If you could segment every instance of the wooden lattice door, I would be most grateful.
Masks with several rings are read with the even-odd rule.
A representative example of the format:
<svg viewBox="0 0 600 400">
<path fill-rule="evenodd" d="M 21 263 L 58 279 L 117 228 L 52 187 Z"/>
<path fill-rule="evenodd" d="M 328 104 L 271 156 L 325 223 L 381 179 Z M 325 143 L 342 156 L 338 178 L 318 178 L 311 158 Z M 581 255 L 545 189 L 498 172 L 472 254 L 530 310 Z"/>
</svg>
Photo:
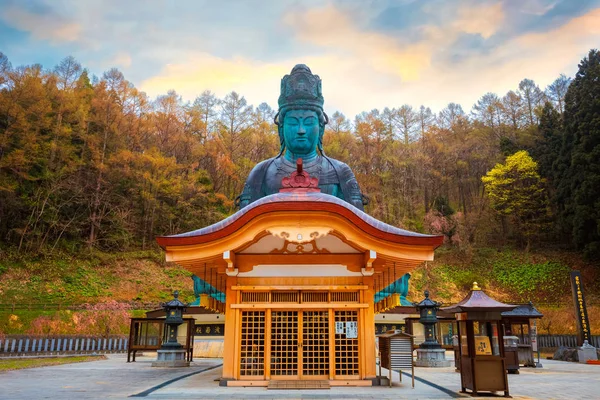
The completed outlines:
<svg viewBox="0 0 600 400">
<path fill-rule="evenodd" d="M 350 377 L 359 375 L 359 349 L 358 326 L 358 312 L 350 310 L 340 310 L 335 312 L 335 321 L 336 325 L 341 324 L 340 332 L 336 331 L 335 340 L 335 373 L 336 377 Z"/>
<path fill-rule="evenodd" d="M 257 377 L 264 376 L 265 338 L 265 311 L 244 311 L 241 315 L 240 371 L 240 376 L 247 377 Z"/>
<path fill-rule="evenodd" d="M 307 379 L 324 378 L 329 378 L 329 311 L 302 311 L 302 341 L 301 345 L 302 363 L 302 376 Z"/>
<path fill-rule="evenodd" d="M 271 376 L 275 379 L 282 377 L 287 379 L 292 378 L 301 378 L 310 379 L 323 378 L 327 379 L 329 375 L 329 311 L 278 311 L 272 310 L 271 315 L 271 365 Z"/>
<path fill-rule="evenodd" d="M 298 335 L 299 329 L 299 311 L 277 311 L 273 310 L 271 313 L 271 359 L 270 370 L 272 378 L 283 377 L 290 378 L 298 376 L 299 345 Z"/>
</svg>

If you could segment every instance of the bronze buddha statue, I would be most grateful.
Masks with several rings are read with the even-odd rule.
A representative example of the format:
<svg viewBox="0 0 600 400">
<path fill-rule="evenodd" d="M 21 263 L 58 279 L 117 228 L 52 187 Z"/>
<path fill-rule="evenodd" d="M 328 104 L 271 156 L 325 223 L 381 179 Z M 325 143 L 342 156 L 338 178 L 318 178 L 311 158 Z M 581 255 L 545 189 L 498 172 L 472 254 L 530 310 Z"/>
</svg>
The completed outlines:
<svg viewBox="0 0 600 400">
<path fill-rule="evenodd" d="M 281 93 L 278 101 L 279 109 L 274 121 L 278 127 L 281 149 L 277 156 L 263 161 L 256 165 L 250 173 L 239 199 L 240 209 L 265 196 L 279 192 L 282 180 L 296 170 L 296 160 L 302 157 L 304 170 L 314 177 L 318 178 L 318 185 L 322 192 L 339 198 L 362 210 L 366 199 L 361 193 L 355 177 L 350 168 L 344 163 L 326 156 L 323 150 L 322 139 L 328 118 L 323 109 L 324 101 L 321 88 L 321 80 L 318 75 L 313 75 L 307 65 L 299 64 L 292 69 L 290 74 L 283 77 L 281 84 Z"/>
</svg>

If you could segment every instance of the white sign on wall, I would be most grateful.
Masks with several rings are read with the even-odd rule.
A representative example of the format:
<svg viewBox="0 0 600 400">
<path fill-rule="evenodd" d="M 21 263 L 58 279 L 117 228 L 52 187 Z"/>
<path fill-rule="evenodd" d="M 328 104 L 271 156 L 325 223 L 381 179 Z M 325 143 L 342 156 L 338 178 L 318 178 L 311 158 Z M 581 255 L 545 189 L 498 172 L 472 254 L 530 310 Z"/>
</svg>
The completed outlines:
<svg viewBox="0 0 600 400">
<path fill-rule="evenodd" d="M 347 321 L 346 324 L 346 337 L 350 339 L 356 338 L 358 337 L 358 333 L 357 322 L 355 321 Z"/>
<path fill-rule="evenodd" d="M 345 328 L 344 322 L 338 322 L 340 321 L 336 322 L 335 323 L 335 333 L 338 334 L 344 334 L 345 332 L 344 328 Z"/>
</svg>

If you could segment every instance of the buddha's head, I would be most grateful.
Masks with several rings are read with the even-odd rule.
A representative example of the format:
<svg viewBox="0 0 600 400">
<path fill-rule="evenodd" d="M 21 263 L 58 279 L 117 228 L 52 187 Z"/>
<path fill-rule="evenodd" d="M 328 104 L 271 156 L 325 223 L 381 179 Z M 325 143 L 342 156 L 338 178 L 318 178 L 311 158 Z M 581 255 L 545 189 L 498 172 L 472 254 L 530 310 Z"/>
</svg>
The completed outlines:
<svg viewBox="0 0 600 400">
<path fill-rule="evenodd" d="M 307 65 L 299 64 L 294 67 L 289 75 L 284 76 L 281 82 L 281 93 L 278 101 L 280 109 L 275 117 L 275 122 L 278 126 L 281 149 L 280 156 L 286 148 L 289 154 L 293 154 L 293 158 L 301 157 L 308 158 L 316 155 L 317 149 L 322 153 L 322 142 L 325 126 L 328 121 L 327 115 L 323 112 L 323 98 L 321 88 L 321 80 L 318 75 L 313 75 Z"/>
</svg>

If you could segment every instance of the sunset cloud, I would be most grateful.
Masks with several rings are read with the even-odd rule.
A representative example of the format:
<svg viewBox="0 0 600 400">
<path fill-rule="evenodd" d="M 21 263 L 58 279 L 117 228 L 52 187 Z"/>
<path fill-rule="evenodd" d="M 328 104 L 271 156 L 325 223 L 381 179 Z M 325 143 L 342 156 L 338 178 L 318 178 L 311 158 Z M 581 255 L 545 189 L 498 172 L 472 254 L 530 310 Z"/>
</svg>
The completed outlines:
<svg viewBox="0 0 600 400">
<path fill-rule="evenodd" d="M 478 34 L 486 39 L 496 33 L 504 21 L 504 12 L 501 1 L 494 4 L 483 4 L 479 5 L 473 4 L 466 4 L 459 8 L 458 13 L 458 17 L 453 23 L 453 27 L 458 31 L 473 34 Z"/>
<path fill-rule="evenodd" d="M 191 101 L 208 88 L 221 97 L 235 90 L 256 106 L 264 101 L 275 108 L 281 79 L 296 63 L 304 63 L 322 77 L 326 111 L 340 110 L 349 117 L 375 108 L 394 107 L 407 103 L 417 107 L 422 104 L 438 111 L 450 102 L 460 103 L 466 111 L 485 93 L 491 91 L 501 95 L 516 88 L 520 80 L 530 77 L 543 88 L 562 73 L 571 76 L 581 58 L 600 43 L 600 0 L 581 2 L 566 0 L 480 1 L 476 0 L 379 1 L 366 5 L 360 0 L 322 0 L 262 2 L 235 0 L 226 3 L 212 2 L 180 1 L 175 4 L 149 0 L 142 9 L 138 3 L 117 1 L 31 0 L 25 3 L 7 0 L 0 5 L 0 47 L 14 65 L 36 62 L 50 69 L 67 55 L 72 55 L 97 76 L 113 66 L 121 69 L 129 81 L 153 98 L 174 88 L 186 101 Z"/>
<path fill-rule="evenodd" d="M 70 42 L 75 41 L 79 38 L 82 28 L 80 24 L 68 21 L 55 15 L 47 14 L 35 14 L 14 6 L 9 6 L 0 13 L 0 17 L 5 23 L 22 31 L 30 32 L 35 39 L 42 40 L 48 40 L 52 42 Z"/>
<path fill-rule="evenodd" d="M 332 53 L 354 58 L 370 65 L 372 69 L 378 72 L 400 76 L 401 80 L 409 81 L 418 79 L 421 71 L 429 66 L 431 55 L 428 48 L 419 44 L 402 43 L 393 38 L 376 32 L 360 30 L 351 18 L 340 10 L 331 5 L 321 8 L 311 9 L 301 13 L 295 12 L 284 15 L 284 22 L 291 27 L 300 41 L 327 48 Z"/>
</svg>

